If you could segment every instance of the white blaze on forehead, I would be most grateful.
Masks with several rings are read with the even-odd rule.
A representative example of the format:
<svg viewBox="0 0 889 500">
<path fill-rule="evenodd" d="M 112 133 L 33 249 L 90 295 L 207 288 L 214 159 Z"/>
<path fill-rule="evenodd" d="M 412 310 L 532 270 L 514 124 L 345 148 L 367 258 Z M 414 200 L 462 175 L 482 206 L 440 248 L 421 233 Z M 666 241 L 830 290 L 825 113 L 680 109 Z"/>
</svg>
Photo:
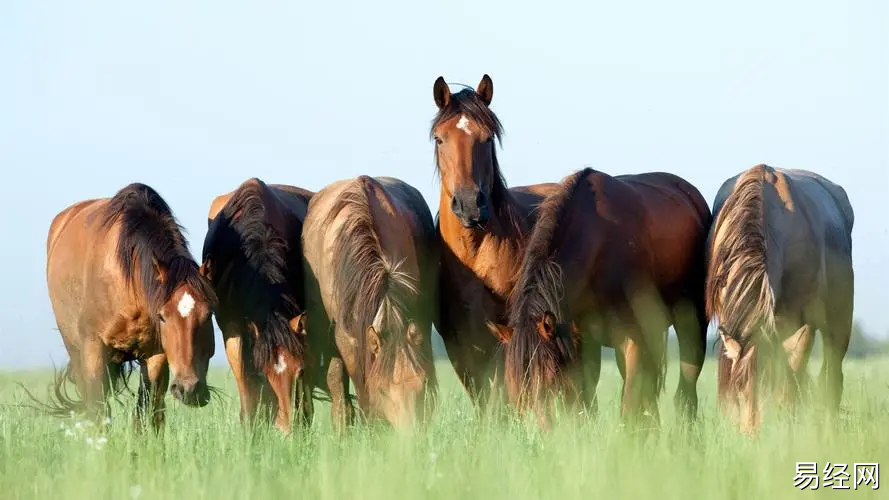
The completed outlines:
<svg viewBox="0 0 889 500">
<path fill-rule="evenodd" d="M 280 374 L 284 372 L 286 370 L 287 366 L 287 365 L 282 354 L 279 354 L 276 364 L 274 366 L 274 370 L 276 374 Z"/>
<path fill-rule="evenodd" d="M 469 127 L 469 121 L 465 115 L 461 115 L 461 116 L 456 125 L 457 128 L 463 130 L 467 135 L 471 135 L 472 133 Z"/>
<path fill-rule="evenodd" d="M 177 307 L 178 311 L 183 318 L 187 317 L 193 309 L 195 304 L 194 298 L 186 291 L 181 298 L 179 302 Z"/>
</svg>

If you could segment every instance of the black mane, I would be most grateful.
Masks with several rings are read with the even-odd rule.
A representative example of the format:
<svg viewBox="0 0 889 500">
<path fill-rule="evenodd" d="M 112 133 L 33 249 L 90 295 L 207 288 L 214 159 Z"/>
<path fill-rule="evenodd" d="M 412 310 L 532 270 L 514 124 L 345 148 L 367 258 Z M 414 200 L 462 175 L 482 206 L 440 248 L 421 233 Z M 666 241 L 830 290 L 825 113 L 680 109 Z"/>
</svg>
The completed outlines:
<svg viewBox="0 0 889 500">
<path fill-rule="evenodd" d="M 215 219 L 210 222 L 202 253 L 202 260 L 209 269 L 210 279 L 219 293 L 222 310 L 234 310 L 256 326 L 259 334 L 254 343 L 252 335 L 245 335 L 241 345 L 245 354 L 251 353 L 256 368 L 275 362 L 276 349 L 284 348 L 299 360 L 305 353 L 302 344 L 290 327 L 289 320 L 299 314 L 303 303 L 301 249 L 299 239 L 289 243 L 269 223 L 267 201 L 276 199 L 266 184 L 258 179 L 250 179 L 241 185 Z"/>
<path fill-rule="evenodd" d="M 216 297 L 206 280 L 200 275 L 197 264 L 189 253 L 186 239 L 169 206 L 153 188 L 141 183 L 133 183 L 123 188 L 114 195 L 106 209 L 102 223 L 106 229 L 120 221 L 120 234 L 116 255 L 124 276 L 131 287 L 140 286 L 145 298 L 152 318 L 156 317 L 159 310 L 178 288 L 184 284 L 189 285 L 196 294 L 213 308 Z M 164 270 L 165 279 L 158 280 L 156 264 Z"/>
</svg>

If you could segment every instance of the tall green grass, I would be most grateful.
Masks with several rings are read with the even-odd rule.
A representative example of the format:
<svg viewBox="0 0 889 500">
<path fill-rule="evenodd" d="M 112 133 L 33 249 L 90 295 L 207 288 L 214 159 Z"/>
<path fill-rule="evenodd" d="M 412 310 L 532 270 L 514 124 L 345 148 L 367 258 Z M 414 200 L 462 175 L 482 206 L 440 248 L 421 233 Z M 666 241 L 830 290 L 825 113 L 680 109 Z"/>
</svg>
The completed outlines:
<svg viewBox="0 0 889 500">
<path fill-rule="evenodd" d="M 760 499 L 835 496 L 842 498 L 885 498 L 889 483 L 876 492 L 869 487 L 845 491 L 821 487 L 803 492 L 793 486 L 797 462 L 818 462 L 819 475 L 828 462 L 849 464 L 872 461 L 889 468 L 889 358 L 847 361 L 843 419 L 837 427 L 828 426 L 822 415 L 806 410 L 794 419 L 767 417 L 761 435 L 754 439 L 740 435 L 717 412 L 715 402 L 715 363 L 709 358 L 699 385 L 701 405 L 697 427 L 685 433 L 676 420 L 671 401 L 678 371 L 676 360 L 669 365 L 667 391 L 661 398 L 663 429 L 646 440 L 635 439 L 619 427 L 617 400 L 621 380 L 612 362 L 603 366 L 598 420 L 581 417 L 561 419 L 548 434 L 520 422 L 493 424 L 475 415 L 446 361 L 437 365 L 440 377 L 440 403 L 427 429 L 403 436 L 384 428 L 357 427 L 340 439 L 331 429 L 328 405 L 318 404 L 313 429 L 284 438 L 273 431 L 246 432 L 238 423 L 236 391 L 229 370 L 215 367 L 210 380 L 226 392 L 203 409 L 187 409 L 170 399 L 166 434 L 160 439 L 132 432 L 130 409 L 114 406 L 114 421 L 108 426 L 86 426 L 75 419 L 53 419 L 15 405 L 25 400 L 17 381 L 42 396 L 51 373 L 0 373 L 0 498 L 111 498 L 122 499 L 333 498 L 389 499 L 398 498 L 499 498 Z"/>
</svg>

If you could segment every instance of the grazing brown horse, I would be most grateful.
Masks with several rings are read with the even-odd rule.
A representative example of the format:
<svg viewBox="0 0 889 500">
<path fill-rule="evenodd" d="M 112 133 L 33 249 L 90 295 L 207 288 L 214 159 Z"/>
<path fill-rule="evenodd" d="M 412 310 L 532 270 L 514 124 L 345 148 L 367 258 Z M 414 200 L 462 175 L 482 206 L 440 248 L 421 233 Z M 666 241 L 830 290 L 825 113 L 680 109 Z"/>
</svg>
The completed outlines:
<svg viewBox="0 0 889 500">
<path fill-rule="evenodd" d="M 427 205 L 418 190 L 394 178 L 361 176 L 355 179 L 338 181 L 319 191 L 312 199 L 303 232 L 305 258 L 307 263 L 308 342 L 314 359 L 319 361 L 314 370 L 316 384 L 330 394 L 335 425 L 341 430 L 352 421 L 352 408 L 349 398 L 349 377 L 354 382 L 359 405 L 364 415 L 375 420 L 382 418 L 401 430 L 424 418 L 427 397 L 432 400 L 436 389 L 436 377 L 432 360 L 431 331 L 435 297 L 435 266 L 437 255 L 433 221 Z"/>
<path fill-rule="evenodd" d="M 695 187 L 675 175 L 661 172 L 613 176 L 587 168 L 564 179 L 560 192 L 546 199 L 540 206 L 538 220 L 528 242 L 517 285 L 509 301 L 509 325 L 491 325 L 494 332 L 505 344 L 505 380 L 510 401 L 521 410 L 532 410 L 543 427 L 548 426 L 553 405 L 560 395 L 572 406 L 581 399 L 586 406 L 595 408 L 595 393 L 601 365 L 601 346 L 613 346 L 624 383 L 621 415 L 635 421 L 643 412 L 658 424 L 657 398 L 664 381 L 666 328 L 674 325 L 685 355 L 693 351 L 694 359 L 683 358 L 683 377 L 675 401 L 684 409 L 696 403 L 695 382 L 701 368 L 707 325 L 704 308 L 706 238 L 712 219 L 706 202 Z"/>
<path fill-rule="evenodd" d="M 851 250 L 854 213 L 847 195 L 842 187 L 812 172 L 757 165 L 727 180 L 718 191 L 714 203 L 714 222 L 710 236 L 707 299 L 708 317 L 717 323 L 721 341 L 719 347 L 718 391 L 722 408 L 736 418 L 742 431 L 753 434 L 759 429 L 761 404 L 759 383 L 770 386 L 779 403 L 795 405 L 807 381 L 806 368 L 816 329 L 821 332 L 824 352 L 821 374 L 830 413 L 835 417 L 843 391 L 842 362 L 850 340 L 853 310 L 854 278 Z"/>
<path fill-rule="evenodd" d="M 204 243 L 201 271 L 211 282 L 220 301 L 215 314 L 224 338 L 226 353 L 237 383 L 241 402 L 241 419 L 245 422 L 253 420 L 260 402 L 260 392 L 266 380 L 276 398 L 275 426 L 285 434 L 291 431 L 294 386 L 304 367 L 305 341 L 303 263 L 301 236 L 311 192 L 295 187 L 283 185 L 269 185 L 256 178 L 251 178 L 229 193 L 218 196 L 213 200 L 208 217 L 208 230 Z M 301 392 L 299 399 L 303 424 L 311 424 L 311 395 Z"/>
<path fill-rule="evenodd" d="M 439 310 L 434 326 L 443 340 L 450 360 L 460 380 L 474 402 L 485 404 L 498 386 L 496 371 L 500 362 L 495 356 L 501 356 L 497 341 L 486 325 L 488 321 L 505 322 L 505 303 L 514 285 L 522 255 L 523 244 L 536 217 L 535 208 L 543 197 L 556 191 L 559 184 L 550 183 L 508 188 L 499 167 L 494 142 L 502 137 L 501 123 L 490 108 L 494 85 L 488 75 L 484 75 L 476 90 L 468 88 L 452 94 L 442 76 L 435 81 L 433 89 L 434 99 L 439 110 L 432 124 L 430 134 L 435 140 L 435 159 L 441 182 L 437 227 L 441 245 Z"/>
<path fill-rule="evenodd" d="M 141 366 L 142 381 L 138 394 L 137 417 L 141 423 L 150 404 L 154 428 L 161 429 L 164 421 L 164 397 L 172 371 L 171 393 L 188 406 L 204 406 L 210 401 L 206 378 L 209 360 L 215 351 L 211 317 L 216 298 L 211 287 L 199 273 L 198 266 L 189 253 L 186 240 L 171 210 L 159 194 L 147 185 L 134 183 L 123 188 L 110 198 L 83 201 L 66 208 L 53 219 L 47 241 L 47 282 L 55 318 L 70 358 L 65 374 L 55 382 L 58 410 L 84 410 L 94 417 L 99 417 L 110 388 L 119 386 L 126 362 L 137 361 Z M 66 377 L 73 380 L 83 402 L 66 397 L 62 389 Z"/>
</svg>

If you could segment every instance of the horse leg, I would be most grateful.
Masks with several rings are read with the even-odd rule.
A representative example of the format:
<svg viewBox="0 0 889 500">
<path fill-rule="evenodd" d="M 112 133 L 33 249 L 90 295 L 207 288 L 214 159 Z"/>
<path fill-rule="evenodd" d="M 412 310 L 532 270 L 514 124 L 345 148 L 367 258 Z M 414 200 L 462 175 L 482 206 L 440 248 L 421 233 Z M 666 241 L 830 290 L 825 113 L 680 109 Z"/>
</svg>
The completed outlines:
<svg viewBox="0 0 889 500">
<path fill-rule="evenodd" d="M 581 387 L 583 396 L 584 410 L 587 411 L 594 417 L 598 415 L 598 406 L 597 387 L 599 382 L 601 371 L 602 345 L 599 342 L 586 338 L 582 340 L 581 349 L 582 374 L 583 378 Z"/>
<path fill-rule="evenodd" d="M 160 433 L 164 430 L 165 418 L 165 396 L 169 381 L 169 368 L 165 354 L 157 354 L 140 363 L 141 375 L 141 382 L 139 387 L 135 418 L 137 430 L 142 430 L 147 422 L 146 413 L 150 406 L 151 416 L 151 422 L 156 433 Z"/>
<path fill-rule="evenodd" d="M 825 393 L 830 418 L 835 421 L 838 416 L 843 393 L 844 377 L 842 363 L 847 352 L 852 333 L 854 301 L 854 288 L 855 276 L 851 256 L 828 249 L 827 254 L 827 267 L 826 328 L 820 325 L 824 354 L 821 373 L 821 384 Z"/>
<path fill-rule="evenodd" d="M 86 344 L 81 351 L 81 378 L 83 386 L 83 399 L 84 407 L 88 417 L 97 421 L 109 415 L 109 409 L 105 403 L 105 399 L 110 384 L 106 348 L 99 341 Z"/>
<path fill-rule="evenodd" d="M 658 412 L 656 397 L 657 393 L 657 365 L 653 360 L 649 347 L 641 339 L 642 333 L 637 329 L 628 329 L 619 344 L 624 363 L 624 386 L 621 407 L 621 420 L 635 428 L 643 419 L 652 421 L 657 426 Z"/>
<path fill-rule="evenodd" d="M 332 417 L 336 431 L 341 434 L 346 430 L 347 426 L 351 425 L 353 419 L 351 402 L 348 400 L 349 394 L 349 378 L 342 358 L 338 357 L 332 357 L 329 361 L 327 376 L 327 383 L 331 398 L 331 407 Z"/>
<path fill-rule="evenodd" d="M 696 420 L 698 404 L 698 397 L 696 387 L 705 358 L 707 326 L 707 322 L 703 302 L 689 307 L 675 306 L 673 312 L 673 323 L 677 336 L 680 354 L 680 375 L 674 398 L 674 404 L 682 419 L 689 421 Z"/>
<path fill-rule="evenodd" d="M 225 351 L 238 388 L 240 403 L 240 419 L 243 424 L 251 424 L 255 416 L 258 403 L 259 382 L 253 374 L 249 373 L 245 364 L 246 360 L 242 359 L 242 331 L 232 332 L 230 325 L 224 332 Z"/>
<path fill-rule="evenodd" d="M 844 377 L 842 363 L 847 352 L 851 336 L 852 322 L 852 309 L 851 305 L 831 314 L 827 318 L 828 328 L 821 331 L 823 348 L 823 358 L 820 376 L 822 389 L 826 397 L 825 401 L 830 417 L 834 420 L 838 414 L 843 392 Z"/>
<path fill-rule="evenodd" d="M 780 373 L 787 374 L 779 382 L 778 388 L 780 392 L 779 398 L 794 409 L 800 401 L 801 397 L 807 386 L 808 376 L 807 371 L 808 361 L 814 341 L 814 328 L 808 324 L 803 324 L 795 333 L 782 342 L 782 347 L 786 357 L 786 363 L 780 363 Z"/>
</svg>

